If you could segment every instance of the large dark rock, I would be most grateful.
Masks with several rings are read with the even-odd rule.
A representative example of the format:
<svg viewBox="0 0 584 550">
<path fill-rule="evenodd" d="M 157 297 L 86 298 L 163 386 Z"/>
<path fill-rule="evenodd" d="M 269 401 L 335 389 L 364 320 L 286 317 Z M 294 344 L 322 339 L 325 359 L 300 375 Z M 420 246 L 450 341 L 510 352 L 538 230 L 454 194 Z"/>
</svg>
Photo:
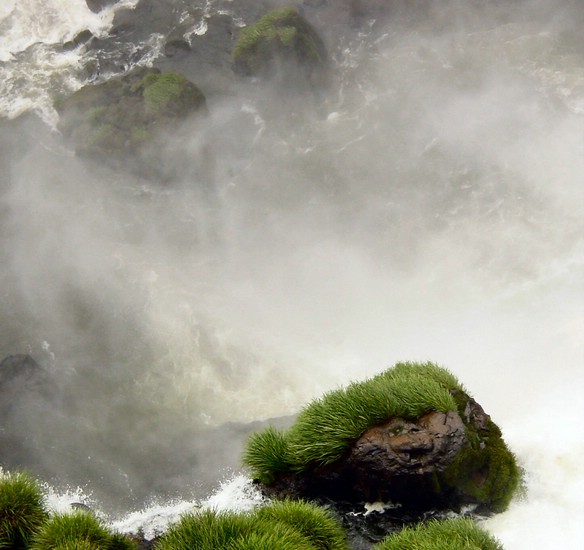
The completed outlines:
<svg viewBox="0 0 584 550">
<path fill-rule="evenodd" d="M 196 115 L 203 115 L 207 113 L 205 97 L 197 86 L 180 74 L 172 72 L 162 72 L 157 69 L 138 69 L 124 76 L 96 84 L 85 86 L 64 100 L 57 102 L 56 107 L 60 117 L 59 128 L 63 135 L 74 147 L 78 155 L 100 160 L 115 166 L 137 171 L 144 175 L 152 174 L 158 177 L 164 177 L 161 173 L 164 163 L 159 154 L 172 148 L 185 137 L 180 135 L 181 128 Z"/>
<path fill-rule="evenodd" d="M 46 379 L 46 373 L 30 355 L 24 354 L 16 354 L 5 357 L 0 364 L 0 401 L 3 409 L 8 405 L 17 400 L 25 393 L 32 391 L 37 391 L 43 387 Z"/>
<path fill-rule="evenodd" d="M 249 76 L 271 76 L 279 70 L 285 73 L 291 73 L 295 79 L 300 75 L 307 77 L 312 84 L 318 84 L 324 81 L 328 62 L 328 55 L 323 41 L 311 24 L 294 8 L 283 8 L 270 11 L 254 24 L 242 29 L 233 50 L 234 70 L 239 74 Z"/>
<path fill-rule="evenodd" d="M 466 505 L 472 505 L 486 513 L 499 511 L 505 508 L 517 480 L 515 460 L 503 441 L 499 429 L 476 401 L 460 390 L 452 390 L 459 405 L 459 411 L 431 412 L 413 420 L 396 417 L 367 431 L 357 440 L 353 442 L 342 458 L 330 464 L 316 465 L 303 472 L 285 471 L 263 489 L 269 494 L 280 497 L 323 499 L 360 505 L 369 502 L 392 502 L 409 511 L 425 511 L 439 509 L 459 510 Z"/>
</svg>

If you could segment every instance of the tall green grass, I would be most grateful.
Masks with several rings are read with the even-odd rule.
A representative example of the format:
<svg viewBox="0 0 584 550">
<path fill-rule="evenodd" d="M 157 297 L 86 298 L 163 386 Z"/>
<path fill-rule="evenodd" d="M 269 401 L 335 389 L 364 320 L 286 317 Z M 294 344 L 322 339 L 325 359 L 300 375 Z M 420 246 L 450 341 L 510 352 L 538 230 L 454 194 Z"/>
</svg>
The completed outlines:
<svg viewBox="0 0 584 550">
<path fill-rule="evenodd" d="M 0 472 L 0 548 L 8 548 L 16 550 L 28 548 L 33 536 L 45 522 L 48 516 L 45 507 L 45 498 L 37 482 L 28 474 L 22 472 L 14 473 L 4 473 Z"/>
<path fill-rule="evenodd" d="M 309 539 L 317 550 L 349 550 L 345 532 L 335 517 L 325 509 L 301 500 L 287 500 L 275 501 L 257 510 L 257 517 L 272 522 L 280 522 L 286 524 L 300 532 Z"/>
<path fill-rule="evenodd" d="M 450 390 L 465 390 L 451 372 L 432 363 L 399 363 L 375 377 L 330 392 L 312 402 L 301 411 L 294 424 L 287 432 L 280 432 L 270 428 L 250 436 L 243 458 L 244 464 L 250 468 L 252 475 L 265 483 L 270 483 L 282 471 L 305 471 L 313 465 L 329 464 L 341 458 L 353 442 L 360 438 L 367 430 L 395 416 L 414 419 L 428 412 L 458 410 Z"/>
<path fill-rule="evenodd" d="M 406 527 L 398 533 L 390 535 L 372 548 L 376 550 L 503 550 L 502 545 L 496 539 L 470 519 L 459 518 L 440 521 L 434 520 L 424 523 L 417 524 L 411 527 Z"/>
<path fill-rule="evenodd" d="M 30 546 L 30 550 L 63 550 L 67 549 L 90 550 L 129 550 L 137 548 L 135 543 L 121 534 L 112 534 L 103 522 L 87 511 L 79 510 L 69 514 L 55 514 L 43 525 L 34 538 Z"/>
<path fill-rule="evenodd" d="M 302 501 L 274 502 L 261 508 L 254 513 L 245 513 L 205 511 L 185 515 L 162 536 L 155 546 L 156 550 L 216 550 L 220 549 L 231 550 L 348 550 L 344 532 L 336 519 L 323 509 Z"/>
</svg>

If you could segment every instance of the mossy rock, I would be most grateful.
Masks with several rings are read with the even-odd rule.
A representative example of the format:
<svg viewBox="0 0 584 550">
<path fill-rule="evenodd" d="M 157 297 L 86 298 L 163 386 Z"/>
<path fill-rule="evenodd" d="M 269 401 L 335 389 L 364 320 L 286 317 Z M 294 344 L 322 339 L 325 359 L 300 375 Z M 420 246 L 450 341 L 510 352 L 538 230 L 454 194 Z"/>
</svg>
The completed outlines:
<svg viewBox="0 0 584 550">
<path fill-rule="evenodd" d="M 240 33 L 232 54 L 235 71 L 240 74 L 250 76 L 266 76 L 270 74 L 278 63 L 291 63 L 301 68 L 310 79 L 315 80 L 321 77 L 326 68 L 328 61 L 328 57 L 324 43 L 310 23 L 293 8 L 283 8 L 270 11 L 254 24 L 243 28 Z"/>
<path fill-rule="evenodd" d="M 111 79 L 102 83 L 85 86 L 66 99 L 58 101 L 55 106 L 60 116 L 59 127 L 65 138 L 73 143 L 78 154 L 119 163 L 136 155 L 148 144 L 154 144 L 165 132 L 172 132 L 173 128 L 192 116 L 206 112 L 205 97 L 197 86 L 178 73 L 170 72 L 161 72 L 157 69 L 138 69 L 122 77 Z"/>
<path fill-rule="evenodd" d="M 457 509 L 466 504 L 476 504 L 485 511 L 498 512 L 505 509 L 518 487 L 521 473 L 514 456 L 507 447 L 497 426 L 449 371 L 431 363 L 400 363 L 375 377 L 331 392 L 311 403 L 301 411 L 294 425 L 285 431 L 268 428 L 251 436 L 242 460 L 269 495 L 356 502 L 392 501 L 411 509 Z"/>
</svg>

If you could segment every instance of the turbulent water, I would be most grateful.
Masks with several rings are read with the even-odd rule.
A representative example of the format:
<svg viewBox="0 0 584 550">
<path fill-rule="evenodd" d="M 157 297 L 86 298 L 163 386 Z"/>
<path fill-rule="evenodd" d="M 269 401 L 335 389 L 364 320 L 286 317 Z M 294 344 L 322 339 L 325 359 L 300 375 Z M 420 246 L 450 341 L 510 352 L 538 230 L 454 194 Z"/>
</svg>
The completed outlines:
<svg viewBox="0 0 584 550">
<path fill-rule="evenodd" d="M 116 513 L 119 526 L 156 529 L 196 502 L 246 507 L 258 499 L 236 470 L 244 429 L 237 424 L 293 414 L 308 400 L 349 381 L 372 375 L 400 360 L 432 360 L 452 370 L 498 424 L 526 470 L 527 496 L 485 524 L 511 550 L 584 547 L 584 434 L 579 424 L 584 414 L 584 226 L 584 5 L 579 1 L 441 2 L 418 18 L 400 15 L 392 22 L 364 21 L 335 36 L 318 17 L 313 23 L 324 35 L 335 65 L 333 89 L 320 100 L 226 78 L 226 90 L 208 78 L 209 120 L 182 147 L 212 151 L 215 161 L 213 182 L 194 181 L 186 165 L 174 182 L 162 184 L 92 165 L 74 156 L 55 129 L 54 98 L 73 91 L 87 81 L 142 65 L 163 63 L 158 32 L 124 44 L 108 33 L 118 6 L 93 15 L 82 0 L 3 0 L 0 12 L 0 357 L 28 352 L 47 371 L 55 390 L 46 405 L 24 401 L 13 424 L 2 427 L 22 448 L 2 450 L 4 468 L 16 467 L 19 460 L 57 488 L 52 503 L 83 499 Z M 103 42 L 103 50 L 59 46 L 87 28 Z M 202 2 L 189 32 L 201 34 L 219 2 Z M 83 493 L 63 492 L 63 487 L 79 485 Z M 86 68 L 108 67 L 98 76 Z M 153 500 L 147 512 L 134 512 Z"/>
</svg>

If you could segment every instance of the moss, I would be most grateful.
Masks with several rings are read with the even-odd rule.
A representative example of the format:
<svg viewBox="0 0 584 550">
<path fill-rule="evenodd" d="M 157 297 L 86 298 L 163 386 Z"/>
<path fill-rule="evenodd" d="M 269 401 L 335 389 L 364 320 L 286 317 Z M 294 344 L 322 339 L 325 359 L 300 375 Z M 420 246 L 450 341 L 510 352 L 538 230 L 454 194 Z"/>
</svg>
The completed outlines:
<svg viewBox="0 0 584 550">
<path fill-rule="evenodd" d="M 489 510 L 495 512 L 505 511 L 520 485 L 522 474 L 515 457 L 503 440 L 499 429 L 493 422 L 489 422 L 487 433 L 480 436 L 473 434 L 471 426 L 467 426 L 467 443 L 465 447 L 442 475 L 442 487 L 452 487 L 464 494 L 471 497 Z"/>
<path fill-rule="evenodd" d="M 298 61 L 311 66 L 324 64 L 326 60 L 326 51 L 321 39 L 312 27 L 294 8 L 287 7 L 270 11 L 254 24 L 242 29 L 232 53 L 232 57 L 237 69 L 241 72 L 252 75 L 257 74 L 269 68 L 271 61 L 276 57 L 293 57 Z"/>
<path fill-rule="evenodd" d="M 252 474 L 261 480 L 270 480 L 286 469 L 300 472 L 305 471 L 318 464 L 331 464 L 337 460 L 368 430 L 396 416 L 413 419 L 433 410 L 445 412 L 456 409 L 456 404 L 449 390 L 463 388 L 451 373 L 431 363 L 400 363 L 381 374 L 363 382 L 352 383 L 347 388 L 332 391 L 311 403 L 301 411 L 295 423 L 288 431 L 281 434 L 278 441 L 274 441 L 275 433 L 267 431 L 262 435 L 254 434 L 248 441 L 243 459 L 245 465 L 251 468 Z"/>
<path fill-rule="evenodd" d="M 146 111 L 150 114 L 156 114 L 175 115 L 186 114 L 191 110 L 198 107 L 204 100 L 203 95 L 197 87 L 180 74 L 171 72 L 158 73 L 149 73 L 144 79 L 144 89 L 143 94 Z"/>
<path fill-rule="evenodd" d="M 44 496 L 37 483 L 32 477 L 23 472 L 13 473 L 4 473 L 0 472 L 0 548 L 10 548 L 16 550 L 27 548 L 32 538 L 45 522 L 48 516 L 45 507 Z"/>
<path fill-rule="evenodd" d="M 439 521 L 433 520 L 410 527 L 406 527 L 398 533 L 389 535 L 384 541 L 374 546 L 374 550 L 503 550 L 502 544 L 470 519 L 460 518 Z"/>
<path fill-rule="evenodd" d="M 519 485 L 521 474 L 514 455 L 508 449 L 497 426 L 484 413 L 481 421 L 474 421 L 467 409 L 474 403 L 454 375 L 446 369 L 432 363 L 400 363 L 368 380 L 353 383 L 344 388 L 332 391 L 308 404 L 299 414 L 293 426 L 285 432 L 270 427 L 248 438 L 243 461 L 255 478 L 267 485 L 288 474 L 309 472 L 319 467 L 333 464 L 342 458 L 354 443 L 367 431 L 396 417 L 414 420 L 431 411 L 458 411 L 466 427 L 466 442 L 446 471 L 433 473 L 428 479 L 428 487 L 438 495 L 455 495 L 454 501 L 479 503 L 492 512 L 505 510 Z"/>
</svg>

